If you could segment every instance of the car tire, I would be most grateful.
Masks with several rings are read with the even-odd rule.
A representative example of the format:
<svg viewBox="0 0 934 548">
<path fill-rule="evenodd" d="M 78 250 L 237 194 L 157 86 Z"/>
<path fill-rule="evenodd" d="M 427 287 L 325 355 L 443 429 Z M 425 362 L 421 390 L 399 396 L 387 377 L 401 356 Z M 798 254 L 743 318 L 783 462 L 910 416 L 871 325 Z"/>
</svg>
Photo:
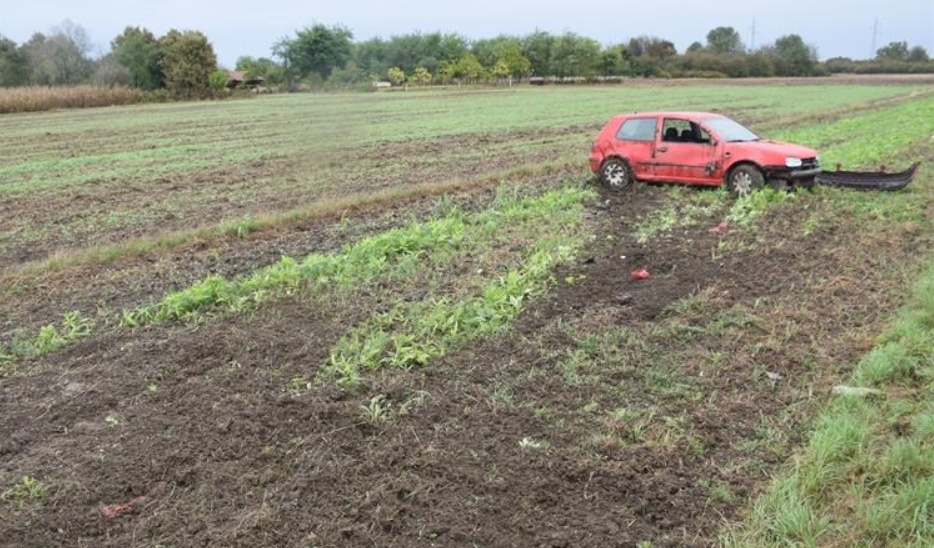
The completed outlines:
<svg viewBox="0 0 934 548">
<path fill-rule="evenodd" d="M 634 178 L 627 162 L 619 158 L 610 158 L 604 162 L 600 169 L 600 182 L 610 190 L 619 192 L 627 188 L 633 184 Z"/>
<path fill-rule="evenodd" d="M 733 168 L 729 173 L 727 180 L 727 186 L 731 193 L 737 196 L 744 196 L 763 188 L 765 184 L 765 178 L 762 172 L 755 166 L 748 164 L 742 164 Z"/>
</svg>

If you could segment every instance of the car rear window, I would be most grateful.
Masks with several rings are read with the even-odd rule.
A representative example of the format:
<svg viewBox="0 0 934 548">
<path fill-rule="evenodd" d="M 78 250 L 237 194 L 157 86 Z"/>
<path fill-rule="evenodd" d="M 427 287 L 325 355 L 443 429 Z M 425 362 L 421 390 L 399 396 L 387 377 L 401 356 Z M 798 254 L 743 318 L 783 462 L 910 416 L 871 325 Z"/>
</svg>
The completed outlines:
<svg viewBox="0 0 934 548">
<path fill-rule="evenodd" d="M 621 140 L 642 141 L 653 141 L 655 136 L 656 119 L 652 118 L 634 118 L 626 121 L 620 128 L 617 134 L 617 139 Z"/>
</svg>

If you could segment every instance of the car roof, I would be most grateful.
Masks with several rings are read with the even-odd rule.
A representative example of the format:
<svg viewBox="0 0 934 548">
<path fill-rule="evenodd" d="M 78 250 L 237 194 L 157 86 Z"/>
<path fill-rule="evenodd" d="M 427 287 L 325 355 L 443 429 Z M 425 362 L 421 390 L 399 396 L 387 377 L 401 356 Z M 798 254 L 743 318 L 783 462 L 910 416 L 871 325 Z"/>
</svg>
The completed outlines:
<svg viewBox="0 0 934 548">
<path fill-rule="evenodd" d="M 620 114 L 615 118 L 628 118 L 651 117 L 671 117 L 675 118 L 702 119 L 720 117 L 726 117 L 725 115 L 711 112 L 691 111 L 655 111 L 653 112 L 636 112 L 625 114 Z"/>
</svg>

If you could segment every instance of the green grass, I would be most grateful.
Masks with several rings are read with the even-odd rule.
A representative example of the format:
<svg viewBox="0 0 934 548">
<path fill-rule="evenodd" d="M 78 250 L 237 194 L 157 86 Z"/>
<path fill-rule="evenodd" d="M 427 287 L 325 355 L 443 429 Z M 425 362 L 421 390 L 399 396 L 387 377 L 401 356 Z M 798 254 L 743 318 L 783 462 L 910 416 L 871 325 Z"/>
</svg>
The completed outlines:
<svg viewBox="0 0 934 548">
<path fill-rule="evenodd" d="M 907 152 L 910 160 L 921 159 L 914 155 L 912 145 L 920 139 L 926 141 L 930 139 L 930 120 L 934 115 L 934 96 L 925 95 L 918 98 L 891 106 L 857 113 L 837 120 L 776 132 L 772 137 L 815 147 L 820 151 L 823 167 L 833 170 L 838 162 L 846 169 L 874 169 L 885 164 L 890 170 L 896 166 L 891 165 L 892 159 Z"/>
<path fill-rule="evenodd" d="M 289 294 L 312 291 L 348 294 L 382 279 L 397 290 L 409 279 L 440 277 L 446 273 L 445 267 L 459 257 L 471 256 L 476 265 L 488 260 L 503 261 L 500 255 L 484 259 L 500 247 L 528 239 L 539 229 L 556 235 L 531 242 L 525 264 L 485 283 L 480 298 L 465 302 L 440 297 L 407 312 L 423 323 L 414 330 L 421 333 L 438 329 L 427 324 L 454 321 L 437 345 L 416 343 L 413 334 L 386 335 L 384 343 L 392 343 L 396 349 L 390 361 L 395 365 L 423 362 L 449 344 L 495 331 L 508 323 L 521 310 L 525 298 L 539 291 L 552 266 L 567 260 L 573 248 L 581 244 L 583 235 L 567 233 L 579 224 L 584 201 L 594 194 L 573 182 L 559 189 L 526 195 L 520 187 L 503 187 L 489 209 L 469 214 L 454 208 L 438 218 L 420 221 L 358 240 L 335 253 L 311 254 L 299 260 L 287 257 L 244 276 L 230 279 L 214 275 L 148 304 L 121 311 L 118 318 L 107 312 L 94 319 L 81 317 L 76 311 L 65 314 L 60 327 L 52 324 L 41 327 L 35 336 L 18 330 L 8 345 L 0 345 L 0 367 L 19 358 L 49 353 L 91 334 L 95 325 L 118 325 L 130 328 L 176 320 L 196 321 L 208 314 L 242 313 Z M 391 324 L 395 316 L 387 315 L 376 323 Z M 496 272 L 491 267 L 487 276 L 476 276 L 482 281 Z"/>
<path fill-rule="evenodd" d="M 38 480 L 31 476 L 24 476 L 20 482 L 0 494 L 0 500 L 12 502 L 21 510 L 27 504 L 40 501 L 46 497 L 48 493 L 48 488 Z"/>
<path fill-rule="evenodd" d="M 92 334 L 95 324 L 94 320 L 84 317 L 78 311 L 72 311 L 63 314 L 61 321 L 57 324 L 48 324 L 41 327 L 36 334 L 32 335 L 22 331 L 15 331 L 8 345 L 0 344 L 0 373 L 3 368 L 19 358 L 36 356 L 53 352 L 69 344 L 88 337 Z"/>
<path fill-rule="evenodd" d="M 880 338 L 877 347 L 860 362 L 849 384 L 879 390 L 878 395 L 840 395 L 821 413 L 807 446 L 786 472 L 777 478 L 754 506 L 746 523 L 722 536 L 721 543 L 725 547 L 834 546 L 891 546 L 920 547 L 934 544 L 934 395 L 934 262 L 919 281 L 912 299 Z"/>
<path fill-rule="evenodd" d="M 481 243 L 473 253 L 475 261 L 483 261 L 477 255 L 496 251 L 497 246 L 489 247 L 494 239 L 506 244 L 533 238 L 517 260 L 520 265 L 506 269 L 502 274 L 480 268 L 450 294 L 432 295 L 416 302 L 400 302 L 390 311 L 375 315 L 343 337 L 332 350 L 330 357 L 320 373 L 322 377 L 347 385 L 356 385 L 364 372 L 387 368 L 406 368 L 424 366 L 450 349 L 476 339 L 495 336 L 507 329 L 530 300 L 545 290 L 551 283 L 551 271 L 555 266 L 569 261 L 587 237 L 576 229 L 581 220 L 583 199 L 592 195 L 578 187 L 566 187 L 546 194 L 537 199 L 523 200 L 501 210 L 494 216 L 477 225 L 481 229 L 467 238 Z M 513 203 L 515 199 L 510 197 L 505 203 Z"/>
<path fill-rule="evenodd" d="M 828 109 L 839 113 L 916 93 L 918 86 L 714 86 L 515 89 L 483 92 L 344 95 L 285 95 L 216 103 L 148 105 L 97 110 L 55 112 L 0 117 L 0 194 L 35 221 L 7 217 L 0 224 L 0 256 L 29 252 L 31 262 L 59 254 L 74 255 L 89 249 L 119 249 L 131 234 L 190 234 L 193 230 L 257 216 L 275 217 L 299 204 L 420 185 L 433 181 L 471 180 L 522 165 L 563 160 L 584 167 L 587 145 L 604 121 L 620 111 L 679 108 L 723 111 L 756 122 L 756 129 L 768 133 Z"/>
</svg>

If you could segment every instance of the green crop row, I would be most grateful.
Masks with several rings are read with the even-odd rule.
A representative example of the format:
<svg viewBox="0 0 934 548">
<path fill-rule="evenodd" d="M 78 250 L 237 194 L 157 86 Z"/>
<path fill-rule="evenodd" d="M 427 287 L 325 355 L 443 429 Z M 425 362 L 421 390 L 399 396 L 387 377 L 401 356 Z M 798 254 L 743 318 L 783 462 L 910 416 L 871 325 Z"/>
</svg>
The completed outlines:
<svg viewBox="0 0 934 548">
<path fill-rule="evenodd" d="M 128 328 L 175 320 L 191 320 L 206 312 L 234 313 L 253 308 L 267 300 L 303 290 L 316 289 L 350 290 L 382 277 L 398 281 L 406 278 L 418 269 L 432 269 L 442 266 L 458 255 L 475 254 L 496 243 L 511 242 L 517 231 L 528 232 L 552 222 L 555 231 L 579 218 L 583 201 L 593 193 L 577 185 L 573 185 L 526 197 L 520 188 L 501 189 L 490 208 L 479 212 L 468 214 L 452 206 L 447 213 L 439 218 L 417 222 L 362 239 L 346 246 L 339 252 L 310 254 L 300 261 L 287 256 L 246 276 L 228 279 L 220 276 L 211 276 L 182 290 L 170 293 L 157 301 L 137 308 L 123 310 L 118 318 L 102 316 L 93 321 L 75 312 L 65 313 L 61 326 L 46 325 L 33 336 L 19 329 L 7 345 L 0 345 L 0 366 L 19 358 L 47 353 L 91 334 L 96 324 L 110 325 L 115 323 Z"/>
<path fill-rule="evenodd" d="M 514 268 L 498 278 L 482 286 L 476 295 L 463 298 L 434 297 L 415 303 L 405 303 L 388 312 L 376 316 L 341 339 L 331 352 L 329 360 L 321 370 L 321 377 L 335 380 L 343 385 L 352 386 L 359 382 L 362 371 L 371 371 L 385 367 L 404 368 L 426 365 L 430 359 L 443 355 L 449 349 L 473 340 L 496 335 L 508 327 L 523 309 L 528 299 L 546 290 L 552 268 L 573 258 L 575 250 L 584 242 L 580 234 L 554 237 L 539 241 L 525 259 L 521 268 Z"/>
<path fill-rule="evenodd" d="M 122 325 L 132 327 L 188 317 L 209 309 L 237 312 L 255 305 L 271 297 L 297 291 L 303 284 L 311 284 L 318 288 L 332 286 L 347 288 L 368 282 L 392 270 L 395 277 L 405 276 L 428 256 L 429 262 L 445 262 L 452 254 L 473 248 L 498 235 L 507 225 L 534 222 L 557 215 L 582 201 L 589 193 L 579 187 L 567 187 L 530 198 L 521 198 L 517 192 L 501 192 L 490 210 L 470 215 L 455 210 L 441 218 L 409 225 L 366 238 L 346 247 L 339 253 L 309 255 L 300 261 L 287 257 L 246 277 L 234 279 L 212 276 L 183 290 L 171 293 L 155 303 L 122 313 Z"/>
<path fill-rule="evenodd" d="M 0 369 L 19 358 L 34 356 L 53 352 L 71 343 L 90 336 L 96 323 L 89 318 L 83 317 L 78 311 L 72 311 L 64 314 L 59 324 L 49 324 L 42 326 L 35 335 L 30 335 L 23 331 L 15 331 L 8 346 L 0 344 Z"/>
<path fill-rule="evenodd" d="M 922 139 L 931 139 L 931 122 L 934 118 L 934 96 L 924 96 L 891 106 L 867 111 L 827 123 L 810 125 L 801 128 L 779 132 L 775 137 L 783 140 L 805 144 L 818 148 L 825 169 L 834 169 L 838 162 L 845 169 L 874 168 L 891 163 L 897 157 L 904 157 L 906 152 L 911 156 L 911 145 Z"/>
</svg>

